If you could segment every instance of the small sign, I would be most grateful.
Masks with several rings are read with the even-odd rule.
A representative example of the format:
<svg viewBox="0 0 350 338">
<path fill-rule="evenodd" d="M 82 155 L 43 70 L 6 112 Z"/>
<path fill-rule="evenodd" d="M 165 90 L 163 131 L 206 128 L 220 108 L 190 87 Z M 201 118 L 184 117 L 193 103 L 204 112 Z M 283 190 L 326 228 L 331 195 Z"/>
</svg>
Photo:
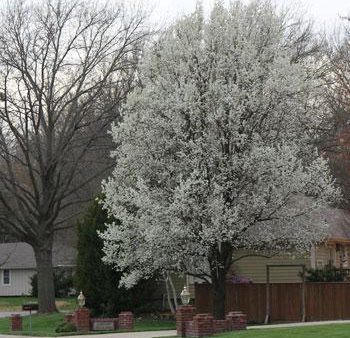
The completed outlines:
<svg viewBox="0 0 350 338">
<path fill-rule="evenodd" d="M 26 304 L 22 304 L 22 311 L 29 311 L 38 310 L 38 304 L 36 303 L 28 303 Z"/>
<path fill-rule="evenodd" d="M 112 319 L 110 320 L 97 321 L 93 320 L 92 323 L 92 330 L 97 331 L 111 331 L 115 330 L 115 320 Z"/>
</svg>

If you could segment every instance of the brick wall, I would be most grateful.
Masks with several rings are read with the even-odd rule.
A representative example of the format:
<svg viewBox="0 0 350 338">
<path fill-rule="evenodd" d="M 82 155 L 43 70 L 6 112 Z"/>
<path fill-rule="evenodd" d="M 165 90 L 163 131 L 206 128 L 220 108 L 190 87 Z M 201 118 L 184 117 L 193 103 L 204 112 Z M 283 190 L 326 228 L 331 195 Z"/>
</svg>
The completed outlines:
<svg viewBox="0 0 350 338">
<path fill-rule="evenodd" d="M 214 320 L 213 323 L 213 329 L 214 333 L 218 333 L 222 332 L 229 331 L 231 326 L 231 323 L 229 319 L 224 319 L 226 320 Z"/>
<path fill-rule="evenodd" d="M 130 311 L 123 311 L 125 312 L 121 312 L 118 317 L 118 325 L 119 329 L 133 330 L 134 318 L 133 313 Z"/>
<path fill-rule="evenodd" d="M 74 314 L 70 313 L 71 314 L 65 314 L 64 316 L 64 320 L 67 322 L 74 323 Z"/>
<path fill-rule="evenodd" d="M 192 332 L 186 332 L 186 336 L 193 337 L 200 337 L 211 336 L 214 332 L 213 322 L 214 320 L 213 316 L 210 314 L 198 314 L 193 317 L 193 324 L 192 328 L 193 328 Z"/>
<path fill-rule="evenodd" d="M 92 327 L 92 322 L 113 322 L 113 329 L 133 330 L 134 324 L 134 314 L 130 311 L 126 311 L 122 312 L 115 318 L 90 318 L 90 313 L 89 309 L 85 308 L 80 308 L 76 310 L 71 314 L 66 314 L 64 317 L 65 321 L 74 323 L 78 331 L 90 331 Z M 13 320 L 14 324 L 14 328 L 20 324 L 16 324 L 18 320 L 17 317 Z"/>
<path fill-rule="evenodd" d="M 93 327 L 97 325 L 97 324 L 94 323 L 106 323 L 109 325 L 105 326 L 104 326 L 103 330 L 109 330 L 109 326 L 111 326 L 111 330 L 115 330 L 118 329 L 118 318 L 91 318 L 90 323 L 91 321 L 91 329 L 94 330 L 99 330 Z M 103 328 L 103 325 L 102 326 Z"/>
<path fill-rule="evenodd" d="M 239 330 L 246 329 L 247 319 L 246 315 L 241 312 L 237 311 L 233 312 L 229 312 L 224 320 L 214 320 L 213 316 L 209 313 L 195 314 L 196 308 L 192 306 L 182 306 L 178 308 L 176 315 L 176 319 L 177 335 L 180 337 L 201 337 L 210 336 L 216 333 L 228 331 Z"/>
<path fill-rule="evenodd" d="M 241 312 L 239 311 L 232 311 L 234 312 L 229 312 L 226 316 L 226 320 L 228 320 L 230 324 L 228 325 L 230 326 L 229 329 L 232 330 L 241 330 L 246 329 L 247 323 L 247 316 Z"/>
</svg>

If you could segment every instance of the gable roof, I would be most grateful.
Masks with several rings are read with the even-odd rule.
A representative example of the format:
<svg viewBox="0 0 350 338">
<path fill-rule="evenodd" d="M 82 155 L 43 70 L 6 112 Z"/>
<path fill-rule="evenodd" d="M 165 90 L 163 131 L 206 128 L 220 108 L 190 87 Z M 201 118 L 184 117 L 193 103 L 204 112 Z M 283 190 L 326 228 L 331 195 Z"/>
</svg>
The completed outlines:
<svg viewBox="0 0 350 338">
<path fill-rule="evenodd" d="M 0 244 L 0 269 L 35 269 L 36 265 L 33 248 L 29 244 L 22 242 L 18 242 L 16 243 L 4 243 Z M 329 224 L 328 233 L 328 241 L 330 242 L 345 241 L 350 243 L 350 212 L 344 209 L 328 208 L 322 211 L 322 218 Z M 71 267 L 76 265 L 77 250 L 75 248 L 64 241 L 55 241 L 53 248 L 53 267 Z"/>
<path fill-rule="evenodd" d="M 22 242 L 16 243 L 6 243 L 0 244 L 0 269 L 35 269 L 36 267 L 34 252 L 32 248 L 29 244 Z M 70 246 L 67 246 L 61 243 L 55 243 L 53 249 L 53 266 L 56 267 L 71 266 L 75 266 L 76 254 L 76 249 Z"/>
<path fill-rule="evenodd" d="M 334 240 L 341 239 L 350 241 L 350 212 L 346 210 L 342 209 L 329 208 L 325 210 L 323 215 L 325 219 L 329 226 L 328 231 L 328 240 Z"/>
</svg>

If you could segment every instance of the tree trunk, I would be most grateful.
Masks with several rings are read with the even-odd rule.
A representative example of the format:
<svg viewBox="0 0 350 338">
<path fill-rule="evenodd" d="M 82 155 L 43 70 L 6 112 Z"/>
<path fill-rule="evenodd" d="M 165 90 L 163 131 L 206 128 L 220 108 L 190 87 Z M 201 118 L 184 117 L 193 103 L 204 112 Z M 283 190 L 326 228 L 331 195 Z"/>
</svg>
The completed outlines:
<svg viewBox="0 0 350 338">
<path fill-rule="evenodd" d="M 45 313 L 52 312 L 56 311 L 55 300 L 55 295 L 53 274 L 52 255 L 52 246 L 48 243 L 44 246 L 35 246 L 33 247 L 35 255 L 37 268 L 38 293 L 39 313 Z"/>
<path fill-rule="evenodd" d="M 225 269 L 219 268 L 213 280 L 212 286 L 213 290 L 213 310 L 215 319 L 224 319 L 225 317 L 225 308 L 226 286 L 226 273 Z"/>
<path fill-rule="evenodd" d="M 213 294 L 213 312 L 215 319 L 225 319 L 226 278 L 226 276 L 231 267 L 233 250 L 231 244 L 227 242 L 223 242 L 218 244 L 218 245 L 213 251 L 210 264 L 211 266 L 211 274 Z"/>
<path fill-rule="evenodd" d="M 168 271 L 169 283 L 172 293 L 174 302 L 175 309 L 179 308 L 178 307 L 177 298 L 176 290 L 174 286 L 174 284 L 172 280 L 172 278 L 169 272 Z"/>
<path fill-rule="evenodd" d="M 169 284 L 169 280 L 167 274 L 165 274 L 164 279 L 165 284 L 166 288 L 167 295 L 167 299 L 170 310 L 172 314 L 175 314 L 176 312 L 173 305 L 171 298 Z"/>
</svg>

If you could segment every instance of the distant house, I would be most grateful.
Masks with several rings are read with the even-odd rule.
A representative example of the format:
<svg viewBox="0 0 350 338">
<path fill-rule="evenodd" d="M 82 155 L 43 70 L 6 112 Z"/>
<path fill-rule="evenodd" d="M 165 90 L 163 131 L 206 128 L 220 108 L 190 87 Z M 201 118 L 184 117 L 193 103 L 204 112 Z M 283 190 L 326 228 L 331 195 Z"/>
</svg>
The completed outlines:
<svg viewBox="0 0 350 338">
<path fill-rule="evenodd" d="M 300 275 L 303 264 L 307 268 L 322 268 L 329 263 L 337 268 L 346 270 L 350 281 L 350 212 L 344 209 L 328 208 L 322 212 L 321 219 L 328 223 L 328 234 L 324 242 L 312 247 L 311 251 L 300 255 L 289 253 L 269 256 L 268 254 L 260 252 L 239 251 L 234 253 L 233 259 L 242 258 L 234 262 L 228 275 L 227 280 L 234 283 L 248 282 L 259 283 L 266 283 L 266 265 L 275 266 L 270 269 L 270 283 L 297 283 L 302 281 Z M 194 284 L 197 283 L 204 283 L 201 279 L 190 277 L 189 280 L 191 296 L 196 298 Z M 179 295 L 182 287 L 186 284 L 185 278 L 176 278 L 176 289 Z"/>
<path fill-rule="evenodd" d="M 322 218 L 326 220 L 329 225 L 327 238 L 323 243 L 313 247 L 310 252 L 301 256 L 290 254 L 273 256 L 270 258 L 266 257 L 252 256 L 244 257 L 233 264 L 232 269 L 232 273 L 239 276 L 247 277 L 255 283 L 266 283 L 266 265 L 294 265 L 303 264 L 308 268 L 321 268 L 330 263 L 337 268 L 342 268 L 348 270 L 350 276 L 350 212 L 342 209 L 334 209 L 328 208 L 322 214 Z M 296 266 L 292 267 L 284 266 L 286 267 L 275 267 L 270 270 L 270 282 L 275 283 L 301 282 L 299 273 L 302 269 Z M 241 253 L 243 257 L 247 253 Z"/>
<path fill-rule="evenodd" d="M 28 295 L 31 291 L 30 279 L 36 272 L 36 264 L 33 250 L 31 246 L 22 242 L 16 243 L 4 243 L 0 244 L 0 296 L 11 296 Z M 55 242 L 53 250 L 53 266 L 56 268 L 73 268 L 76 263 L 76 250 L 72 246 L 68 246 Z"/>
</svg>

